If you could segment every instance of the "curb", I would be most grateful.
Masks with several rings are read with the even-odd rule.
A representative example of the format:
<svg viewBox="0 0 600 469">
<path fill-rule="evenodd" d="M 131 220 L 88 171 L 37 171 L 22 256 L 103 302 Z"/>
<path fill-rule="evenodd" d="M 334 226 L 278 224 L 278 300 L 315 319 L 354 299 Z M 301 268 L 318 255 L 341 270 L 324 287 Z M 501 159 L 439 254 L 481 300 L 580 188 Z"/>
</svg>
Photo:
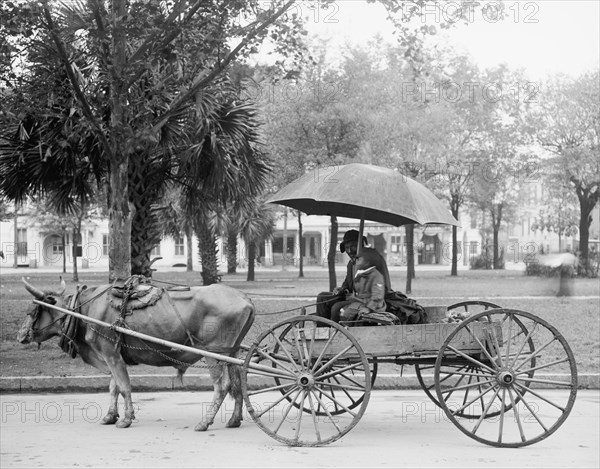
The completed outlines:
<svg viewBox="0 0 600 469">
<path fill-rule="evenodd" d="M 44 393 L 48 392 L 61 393 L 108 392 L 109 376 L 105 375 L 91 375 L 87 376 L 61 376 L 57 377 L 49 376 L 0 377 L 0 392 L 13 394 L 24 393 Z M 165 375 L 130 375 L 133 392 L 166 391 L 207 391 L 212 390 L 212 383 L 208 374 L 190 374 L 184 376 L 183 385 L 178 382 L 176 376 L 163 374 Z M 382 390 L 422 389 L 415 375 L 379 374 L 376 379 L 374 390 Z M 578 379 L 578 389 L 600 389 L 600 374 L 579 374 Z M 249 389 L 255 389 L 274 385 L 271 377 L 252 376 L 248 383 Z M 544 377 L 551 380 L 552 376 Z"/>
</svg>

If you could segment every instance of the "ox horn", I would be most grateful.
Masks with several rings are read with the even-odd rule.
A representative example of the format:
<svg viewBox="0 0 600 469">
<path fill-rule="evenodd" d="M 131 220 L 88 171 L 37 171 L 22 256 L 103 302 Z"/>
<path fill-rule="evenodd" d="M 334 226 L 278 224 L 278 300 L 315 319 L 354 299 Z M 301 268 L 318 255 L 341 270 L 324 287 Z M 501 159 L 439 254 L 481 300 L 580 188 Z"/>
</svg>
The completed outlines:
<svg viewBox="0 0 600 469">
<path fill-rule="evenodd" d="M 22 281 L 24 284 L 27 291 L 35 297 L 33 298 L 39 299 L 37 300 L 42 300 L 46 297 L 43 291 L 33 286 L 26 281 L 24 277 L 22 277 Z"/>
<path fill-rule="evenodd" d="M 62 276 L 60 276 L 60 288 L 58 292 L 57 293 L 61 296 L 65 293 L 66 289 L 66 284 Z"/>
</svg>

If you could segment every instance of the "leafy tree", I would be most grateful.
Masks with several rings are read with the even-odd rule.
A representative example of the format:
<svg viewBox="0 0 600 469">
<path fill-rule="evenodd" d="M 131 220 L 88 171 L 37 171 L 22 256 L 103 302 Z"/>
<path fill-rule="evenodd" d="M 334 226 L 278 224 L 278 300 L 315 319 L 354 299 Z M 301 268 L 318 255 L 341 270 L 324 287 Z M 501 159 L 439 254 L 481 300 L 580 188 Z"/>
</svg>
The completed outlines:
<svg viewBox="0 0 600 469">
<path fill-rule="evenodd" d="M 579 219 L 577 212 L 577 203 L 573 192 L 566 181 L 563 179 L 556 180 L 556 175 L 551 174 L 544 179 L 544 195 L 542 201 L 543 207 L 539 209 L 538 215 L 531 226 L 531 231 L 542 231 L 553 232 L 558 235 L 559 245 L 559 251 L 562 252 L 563 248 L 562 238 L 566 236 L 569 237 L 577 234 L 577 230 Z"/>
<path fill-rule="evenodd" d="M 579 224 L 579 248 L 581 257 L 580 268 L 582 273 L 587 274 L 589 265 L 589 230 L 594 209 L 600 199 L 600 161 L 598 157 L 600 146 L 600 80 L 598 71 L 584 74 L 574 80 L 559 76 L 547 84 L 547 88 L 540 96 L 540 102 L 533 115 L 533 125 L 537 129 L 536 136 L 538 142 L 552 153 L 554 157 L 548 162 L 556 175 L 567 183 L 578 199 L 580 215 Z"/>
<path fill-rule="evenodd" d="M 162 2 L 157 0 L 141 1 L 114 0 L 108 3 L 98 0 L 85 3 L 72 3 L 58 8 L 46 1 L 34 4 L 36 27 L 44 43 L 52 43 L 52 58 L 59 59 L 68 79 L 66 86 L 76 100 L 81 119 L 98 140 L 103 156 L 102 166 L 106 171 L 109 189 L 110 271 L 111 278 L 127 278 L 131 271 L 131 233 L 138 197 L 130 188 L 130 173 L 143 178 L 139 165 L 147 165 L 149 159 L 156 151 L 170 136 L 193 142 L 199 125 L 192 126 L 192 135 L 182 134 L 181 129 L 194 116 L 199 116 L 196 122 L 203 122 L 202 106 L 197 106 L 198 98 L 222 77 L 228 66 L 237 58 L 257 47 L 269 34 L 277 36 L 276 51 L 285 51 L 291 44 L 296 48 L 300 25 L 299 18 L 282 16 L 293 5 L 293 1 L 277 1 L 270 10 L 262 10 L 260 1 L 240 2 L 232 0 L 216 4 L 202 0 Z M 239 38 L 238 45 L 230 46 L 230 38 Z"/>
</svg>

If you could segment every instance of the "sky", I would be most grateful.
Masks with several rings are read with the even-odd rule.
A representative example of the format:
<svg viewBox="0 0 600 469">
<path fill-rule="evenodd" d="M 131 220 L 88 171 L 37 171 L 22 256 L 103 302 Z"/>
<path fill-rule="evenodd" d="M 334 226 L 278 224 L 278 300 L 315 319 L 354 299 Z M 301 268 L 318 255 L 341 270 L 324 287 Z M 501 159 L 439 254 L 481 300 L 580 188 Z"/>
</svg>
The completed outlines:
<svg viewBox="0 0 600 469">
<path fill-rule="evenodd" d="M 506 62 L 510 68 L 524 68 L 529 78 L 540 79 L 550 74 L 561 73 L 575 76 L 600 67 L 600 0 L 504 0 L 508 17 L 502 21 L 495 21 L 494 10 L 496 2 L 483 0 L 491 8 L 485 12 L 474 10 L 467 25 L 458 25 L 435 38 L 445 45 L 452 45 L 458 50 L 469 54 L 482 69 Z M 385 9 L 379 4 L 369 4 L 364 0 L 336 0 L 330 10 L 320 11 L 318 15 L 303 2 L 297 3 L 303 15 L 308 17 L 307 28 L 310 34 L 330 39 L 330 49 L 346 43 L 363 43 L 378 33 L 386 40 L 393 41 L 391 24 L 386 20 Z M 434 24 L 445 18 L 452 19 L 459 2 L 440 0 L 428 8 L 425 24 Z"/>
</svg>

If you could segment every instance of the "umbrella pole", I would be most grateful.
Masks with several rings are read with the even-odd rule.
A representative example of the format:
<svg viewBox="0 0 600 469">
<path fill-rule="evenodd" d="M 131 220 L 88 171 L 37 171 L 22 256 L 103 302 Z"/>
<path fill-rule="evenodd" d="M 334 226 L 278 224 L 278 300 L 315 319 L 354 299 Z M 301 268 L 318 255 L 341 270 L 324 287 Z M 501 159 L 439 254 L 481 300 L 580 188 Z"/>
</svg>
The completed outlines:
<svg viewBox="0 0 600 469">
<path fill-rule="evenodd" d="M 361 211 L 361 216 L 359 228 L 359 235 L 357 247 L 357 258 L 360 253 L 362 249 L 362 242 L 364 230 L 364 226 L 365 218 L 364 207 Z"/>
</svg>

